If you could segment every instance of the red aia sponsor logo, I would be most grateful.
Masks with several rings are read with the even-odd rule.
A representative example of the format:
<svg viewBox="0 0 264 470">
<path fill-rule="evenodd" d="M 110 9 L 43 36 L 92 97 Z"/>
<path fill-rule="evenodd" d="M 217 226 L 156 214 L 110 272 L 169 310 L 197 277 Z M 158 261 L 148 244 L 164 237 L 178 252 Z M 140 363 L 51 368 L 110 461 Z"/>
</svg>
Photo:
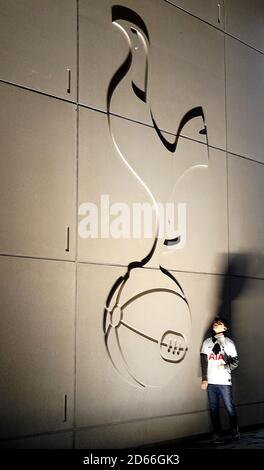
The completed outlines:
<svg viewBox="0 0 264 470">
<path fill-rule="evenodd" d="M 209 360 L 217 360 L 224 359 L 222 354 L 221 353 L 216 355 L 212 353 L 211 353 L 209 357 Z"/>
</svg>

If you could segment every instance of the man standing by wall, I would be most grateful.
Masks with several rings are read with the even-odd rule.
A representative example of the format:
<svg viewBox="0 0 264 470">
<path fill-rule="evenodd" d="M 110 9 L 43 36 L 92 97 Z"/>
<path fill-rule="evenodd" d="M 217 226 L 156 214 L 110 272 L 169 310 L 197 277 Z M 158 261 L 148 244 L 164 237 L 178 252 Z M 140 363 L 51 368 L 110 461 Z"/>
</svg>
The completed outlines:
<svg viewBox="0 0 264 470">
<path fill-rule="evenodd" d="M 239 362 L 237 351 L 234 342 L 224 334 L 229 326 L 227 320 L 221 317 L 216 317 L 213 322 L 212 327 L 214 334 L 212 337 L 205 339 L 202 346 L 200 355 L 201 359 L 202 377 L 201 389 L 207 390 L 210 412 L 213 428 L 213 443 L 218 444 L 223 443 L 221 425 L 219 412 L 220 398 L 222 398 L 224 405 L 229 417 L 232 430 L 232 435 L 233 439 L 239 439 L 240 436 L 238 426 L 236 410 L 233 403 L 232 392 L 231 371 L 237 367 Z"/>
</svg>

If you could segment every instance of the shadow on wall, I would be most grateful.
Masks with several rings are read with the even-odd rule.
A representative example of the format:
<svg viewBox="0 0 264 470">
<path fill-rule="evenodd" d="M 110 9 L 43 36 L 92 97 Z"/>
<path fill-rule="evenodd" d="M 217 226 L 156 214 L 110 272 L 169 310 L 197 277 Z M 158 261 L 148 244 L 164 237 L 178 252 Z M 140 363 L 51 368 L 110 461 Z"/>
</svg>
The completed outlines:
<svg viewBox="0 0 264 470">
<path fill-rule="evenodd" d="M 254 267 L 257 259 L 259 267 L 264 265 L 264 258 L 262 253 L 251 252 L 243 256 L 239 262 L 231 266 L 230 305 L 230 312 L 232 332 L 237 345 L 240 362 L 237 372 L 234 374 L 233 389 L 236 402 L 240 405 L 238 409 L 238 414 L 241 424 L 253 424 L 259 422 L 263 422 L 263 414 L 262 410 L 263 406 L 264 387 L 263 374 L 260 373 L 260 361 L 264 354 L 263 331 L 263 280 L 251 277 L 254 272 Z"/>
<path fill-rule="evenodd" d="M 218 272 L 223 272 L 223 276 L 219 276 L 220 282 L 219 280 L 218 297 L 219 301 L 218 306 L 212 314 L 211 318 L 204 333 L 204 335 L 201 341 L 200 349 L 204 340 L 213 335 L 212 324 L 214 318 L 218 316 L 226 318 L 230 325 L 227 335 L 232 338 L 232 303 L 240 296 L 241 296 L 246 287 L 247 280 L 246 276 L 249 271 L 250 261 L 252 254 L 244 253 L 238 253 L 234 255 L 230 255 L 229 262 L 224 265 L 219 260 L 219 268 Z M 231 288 L 231 277 L 235 275 L 236 277 L 235 287 Z M 199 363 L 199 376 L 201 376 L 200 361 Z M 222 258 L 226 260 L 225 256 Z"/>
<path fill-rule="evenodd" d="M 213 319 L 218 316 L 224 317 L 229 321 L 230 325 L 229 335 L 231 336 L 232 324 L 232 303 L 240 296 L 241 296 L 246 287 L 247 281 L 248 281 L 246 277 L 249 271 L 251 254 L 245 253 L 238 253 L 240 254 L 231 255 L 228 262 L 224 268 L 221 265 L 221 270 L 218 272 L 223 272 L 223 276 L 221 276 L 219 284 L 219 305 L 215 312 L 213 312 L 210 322 L 204 334 L 203 340 L 212 335 L 212 331 L 211 327 Z M 236 276 L 236 282 L 231 290 L 231 276 Z"/>
</svg>

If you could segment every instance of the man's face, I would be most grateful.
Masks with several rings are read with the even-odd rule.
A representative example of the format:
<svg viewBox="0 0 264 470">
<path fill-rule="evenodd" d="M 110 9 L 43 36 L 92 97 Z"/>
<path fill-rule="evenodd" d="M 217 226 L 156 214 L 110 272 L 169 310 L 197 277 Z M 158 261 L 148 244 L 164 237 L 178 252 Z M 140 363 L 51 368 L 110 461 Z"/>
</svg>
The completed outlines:
<svg viewBox="0 0 264 470">
<path fill-rule="evenodd" d="M 213 329 L 216 334 L 222 333 L 222 332 L 226 331 L 227 328 L 226 328 L 222 322 L 215 321 L 213 324 Z"/>
</svg>

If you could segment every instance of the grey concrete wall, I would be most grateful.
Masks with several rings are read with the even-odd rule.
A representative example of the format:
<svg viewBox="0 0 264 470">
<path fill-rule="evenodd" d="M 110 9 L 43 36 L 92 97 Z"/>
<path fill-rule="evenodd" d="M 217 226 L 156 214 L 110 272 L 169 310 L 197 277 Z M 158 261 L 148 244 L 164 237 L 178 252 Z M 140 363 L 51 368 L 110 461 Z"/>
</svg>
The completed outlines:
<svg viewBox="0 0 264 470">
<path fill-rule="evenodd" d="M 0 0 L 0 121 L 1 125 L 0 218 L 1 321 L 0 356 L 0 448 L 118 448 L 162 441 L 207 432 L 210 428 L 206 394 L 200 390 L 199 349 L 212 318 L 220 312 L 230 319 L 241 362 L 233 377 L 235 398 L 241 425 L 264 422 L 264 383 L 259 364 L 264 353 L 262 325 L 264 264 L 263 183 L 263 147 L 264 5 L 260 0 L 78 0 Z M 170 249 L 158 240 L 152 253 L 157 225 L 153 225 L 150 238 L 81 238 L 80 227 L 87 213 L 79 207 L 88 201 L 100 206 L 102 195 L 108 195 L 111 204 L 122 202 L 130 210 L 135 203 L 169 202 L 186 204 L 186 242 L 177 250 Z M 112 212 L 112 221 L 117 219 L 118 212 Z"/>
</svg>

